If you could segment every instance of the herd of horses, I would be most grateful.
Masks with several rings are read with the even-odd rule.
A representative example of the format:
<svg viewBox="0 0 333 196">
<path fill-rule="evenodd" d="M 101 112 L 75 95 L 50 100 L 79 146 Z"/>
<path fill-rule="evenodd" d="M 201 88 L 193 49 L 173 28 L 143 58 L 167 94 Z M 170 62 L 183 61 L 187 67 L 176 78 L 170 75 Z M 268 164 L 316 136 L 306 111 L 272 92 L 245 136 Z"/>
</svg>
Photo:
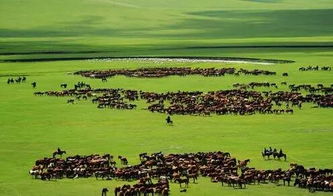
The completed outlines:
<svg viewBox="0 0 333 196">
<path fill-rule="evenodd" d="M 249 167 L 250 159 L 240 160 L 233 157 L 227 152 L 218 151 L 214 152 L 205 152 L 164 155 L 161 151 L 153 154 L 143 153 L 139 154 L 140 163 L 127 166 L 128 162 L 123 162 L 124 156 L 117 156 L 121 163 L 120 168 L 114 159 L 114 157 L 109 154 L 100 155 L 96 154 L 85 156 L 80 155 L 70 156 L 64 159 L 62 157 L 62 150 L 58 149 L 56 155 L 60 155 L 61 158 L 51 157 L 37 160 L 29 173 L 37 179 L 48 180 L 67 178 L 81 178 L 94 177 L 97 179 L 131 181 L 139 182 L 132 186 L 127 184 L 115 188 L 114 191 L 115 196 L 136 196 L 142 194 L 146 195 L 153 194 L 168 196 L 170 190 L 169 183 L 177 183 L 183 190 L 189 187 L 190 182 L 197 183 L 200 176 L 210 178 L 212 183 L 221 183 L 222 186 L 226 185 L 233 188 L 238 189 L 246 188 L 248 184 L 274 183 L 278 184 L 282 181 L 284 185 L 289 185 L 294 180 L 294 186 L 302 188 L 307 188 L 311 191 L 333 191 L 333 169 L 316 169 L 314 168 L 306 169 L 301 165 L 292 163 L 290 168 L 286 170 L 281 169 L 263 170 Z M 108 189 L 106 187 L 103 192 L 105 196 Z"/>
<path fill-rule="evenodd" d="M 234 88 L 247 89 L 251 88 L 252 89 L 260 87 L 264 87 L 267 88 L 271 87 L 278 88 L 277 84 L 276 83 L 262 82 L 251 82 L 247 84 L 237 83 L 233 84 L 233 86 Z M 281 84 L 286 84 L 285 82 L 281 82 Z"/>
<path fill-rule="evenodd" d="M 293 181 L 295 187 L 306 188 L 310 191 L 328 191 L 333 192 L 333 169 L 318 169 L 312 168 L 306 169 L 301 165 L 290 163 L 290 168 L 286 170 L 281 169 L 261 170 L 249 167 L 250 159 L 240 160 L 233 157 L 227 152 L 203 152 L 165 155 L 161 152 L 151 154 L 143 153 L 139 154 L 140 163 L 128 166 L 129 161 L 123 156 L 118 156 L 119 165 L 111 154 L 78 155 L 61 158 L 67 152 L 59 149 L 52 153 L 52 157 L 37 160 L 29 173 L 37 179 L 48 180 L 67 178 L 75 179 L 93 177 L 106 180 L 137 181 L 134 185 L 125 184 L 114 189 L 114 196 L 120 196 L 157 195 L 166 196 L 170 194 L 170 183 L 178 183 L 184 193 L 191 183 L 197 183 L 199 176 L 211 178 L 211 182 L 241 190 L 251 184 L 272 183 L 288 185 Z M 78 82 L 73 89 L 67 89 L 67 84 L 63 83 L 59 86 L 64 89 L 60 91 L 35 92 L 34 94 L 61 97 L 71 97 L 66 101 L 73 104 L 80 99 L 89 100 L 93 103 L 97 104 L 97 108 L 134 109 L 138 106 L 134 102 L 144 100 L 148 105 L 146 109 L 150 111 L 168 114 L 167 124 L 173 124 L 170 115 L 209 115 L 213 114 L 222 115 L 232 114 L 241 115 L 248 115 L 257 113 L 266 114 L 281 114 L 286 113 L 293 114 L 295 106 L 301 110 L 303 103 L 312 103 L 318 107 L 333 108 L 333 85 L 328 87 L 321 84 L 314 85 L 306 84 L 297 85 L 293 84 L 288 86 L 290 91 L 256 91 L 252 89 L 259 87 L 266 87 L 278 88 L 277 83 L 261 82 L 253 82 L 246 84 L 237 83 L 232 86 L 236 89 L 205 92 L 197 91 L 188 92 L 182 91 L 161 93 L 132 90 L 105 88 L 92 88 L 88 83 Z M 228 68 L 172 68 L 146 68 L 131 70 L 125 69 L 82 71 L 74 73 L 85 77 L 101 79 L 106 82 L 107 78 L 119 75 L 131 77 L 158 77 L 195 75 L 210 76 L 238 75 L 242 74 L 249 75 L 276 75 L 276 72 L 261 70 L 251 70 Z M 281 150 L 265 149 L 261 153 L 263 159 L 281 159 L 287 160 L 287 155 Z M 299 71 L 315 71 L 319 70 L 330 71 L 331 67 L 301 67 Z M 102 196 L 106 196 L 109 189 L 103 187 Z M 280 85 L 287 85 L 287 82 L 281 82 Z M 37 83 L 35 81 L 32 87 L 36 87 Z M 288 76 L 288 73 L 283 73 L 282 76 Z M 305 95 L 302 90 L 309 93 Z"/>
<path fill-rule="evenodd" d="M 8 78 L 7 80 L 7 84 L 12 84 L 17 83 L 18 84 L 22 83 L 26 81 L 26 77 L 24 76 L 20 76 L 16 78 Z"/>
<path fill-rule="evenodd" d="M 270 146 L 267 150 L 265 147 L 262 153 L 262 157 L 265 158 L 267 157 L 267 159 L 270 159 L 270 155 L 271 157 L 272 155 L 275 160 L 276 158 L 280 160 L 282 158 L 284 158 L 285 162 L 287 159 L 287 155 L 284 153 L 283 152 L 281 148 L 278 152 L 276 148 L 272 149 Z"/>
<path fill-rule="evenodd" d="M 301 84 L 297 85 L 295 84 L 292 84 L 288 85 L 288 87 L 291 91 L 292 92 L 296 92 L 305 91 L 313 94 L 315 93 L 332 94 L 333 92 L 333 84 L 332 84 L 329 86 L 325 86 L 322 84 L 318 84 L 314 85 L 310 84 Z M 232 87 L 246 90 L 247 89 L 251 89 L 263 87 L 268 88 L 273 88 L 277 89 L 278 87 L 279 86 L 275 83 L 263 82 L 251 82 L 246 84 L 242 83 L 236 83 L 232 85 L 234 86 Z M 281 82 L 281 85 L 287 85 L 287 82 Z"/>
<path fill-rule="evenodd" d="M 314 93 L 322 93 L 326 95 L 331 94 L 333 94 L 333 84 L 332 84 L 329 86 L 325 86 L 322 84 L 318 84 L 314 86 L 310 84 L 302 84 L 298 85 L 292 84 L 293 85 L 289 85 L 289 89 L 293 92 L 297 92 L 302 91 L 302 90 L 313 94 Z"/>
<path fill-rule="evenodd" d="M 324 71 L 331 71 L 331 67 L 329 66 L 320 66 L 322 67 L 318 66 L 307 66 L 305 67 L 301 67 L 300 66 L 299 71 L 321 71 L 319 70 Z"/>
<path fill-rule="evenodd" d="M 191 75 L 214 76 L 223 76 L 227 74 L 238 75 L 242 74 L 249 75 L 276 75 L 276 72 L 269 71 L 265 70 L 257 70 L 259 69 L 251 70 L 242 69 L 237 70 L 236 68 L 219 68 L 221 69 L 213 68 L 202 68 L 180 67 L 172 67 L 169 68 L 161 67 L 156 68 L 143 68 L 131 70 L 127 69 L 118 69 L 102 70 L 98 70 L 80 71 L 73 73 L 85 77 L 101 79 L 106 82 L 106 78 L 112 77 L 117 75 L 121 75 L 129 77 L 145 77 L 152 78 L 152 77 L 156 78 L 170 76 L 184 76 Z"/>
<path fill-rule="evenodd" d="M 234 114 L 242 115 L 259 113 L 266 114 L 280 114 L 287 113 L 291 114 L 295 111 L 292 107 L 302 108 L 302 103 L 313 103 L 320 107 L 325 107 L 329 108 L 333 107 L 333 100 L 332 87 L 326 87 L 318 84 L 317 88 L 307 85 L 289 85 L 290 91 L 262 91 L 264 92 L 242 89 L 238 89 L 203 92 L 199 91 L 185 92 L 182 91 L 161 93 L 149 92 L 135 90 L 115 89 L 92 89 L 89 84 L 82 83 L 81 86 L 77 86 L 73 89 L 58 91 L 35 92 L 35 95 L 44 95 L 62 97 L 75 97 L 78 99 L 86 99 L 91 98 L 92 103 L 96 103 L 98 108 L 130 109 L 134 109 L 138 106 L 133 101 L 144 100 L 150 105 L 146 108 L 152 112 L 166 113 L 170 115 L 176 114 L 181 115 L 206 115 L 215 114 L 219 115 Z M 271 83 L 250 83 L 246 86 L 256 87 L 254 86 L 274 86 L 277 84 Z M 312 93 L 304 95 L 299 91 L 303 89 L 310 89 Z M 75 99 L 69 99 L 67 103 L 74 103 Z"/>
<path fill-rule="evenodd" d="M 7 80 L 7 84 L 18 84 L 25 83 L 27 81 L 27 77 L 25 76 L 19 76 L 16 78 L 8 78 Z M 36 88 L 37 84 L 37 82 L 32 82 L 31 84 L 33 88 Z"/>
<path fill-rule="evenodd" d="M 206 115 L 215 114 L 219 115 L 232 114 L 242 115 L 259 113 L 270 114 L 282 114 L 286 113 L 293 114 L 294 110 L 291 106 L 296 106 L 301 109 L 303 103 L 312 103 L 320 107 L 328 108 L 333 107 L 333 85 L 326 87 L 322 84 L 315 86 L 307 84 L 296 85 L 294 84 L 289 85 L 290 91 L 276 91 L 278 92 L 267 91 L 261 92 L 252 90 L 257 87 L 271 87 L 278 88 L 277 83 L 261 82 L 253 82 L 246 84 L 241 84 L 237 83 L 232 86 L 237 89 L 228 90 L 214 91 L 205 93 L 200 91 L 188 92 L 170 92 L 162 93 L 146 92 L 134 90 L 114 89 L 92 89 L 90 85 L 82 82 L 75 85 L 74 89 L 59 91 L 36 92 L 35 95 L 66 96 L 73 96 L 79 99 L 86 99 L 91 98 L 93 103 L 98 103 L 97 108 L 129 109 L 134 109 L 138 106 L 131 102 L 142 99 L 150 104 L 146 109 L 152 112 L 166 113 L 170 115 L 176 114 L 183 115 Z M 204 68 L 172 67 L 170 68 L 143 68 L 131 70 L 127 69 L 96 70 L 84 71 L 80 71 L 73 73 L 85 77 L 98 78 L 106 82 L 106 78 L 121 75 L 132 77 L 162 77 L 174 75 L 182 76 L 195 74 L 206 76 L 222 76 L 226 74 L 267 75 L 276 75 L 276 72 L 261 70 L 256 70 L 250 71 L 243 69 L 237 70 L 234 68 Z M 299 70 L 319 69 L 326 70 L 330 67 L 314 67 L 310 66 L 306 68 L 302 67 Z M 309 94 L 303 95 L 301 90 L 309 91 Z M 75 103 L 75 99 L 69 99 L 67 103 Z M 61 87 L 67 88 L 67 84 L 61 84 Z M 287 85 L 287 82 L 281 82 L 281 85 Z M 283 73 L 283 76 L 288 76 L 288 73 Z"/>
</svg>

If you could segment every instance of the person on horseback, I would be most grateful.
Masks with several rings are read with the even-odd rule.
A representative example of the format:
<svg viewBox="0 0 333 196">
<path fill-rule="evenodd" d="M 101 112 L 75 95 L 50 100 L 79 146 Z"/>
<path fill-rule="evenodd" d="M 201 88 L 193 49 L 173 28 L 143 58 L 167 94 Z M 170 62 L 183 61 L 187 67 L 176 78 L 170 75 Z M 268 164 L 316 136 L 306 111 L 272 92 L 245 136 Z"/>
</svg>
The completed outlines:
<svg viewBox="0 0 333 196">
<path fill-rule="evenodd" d="M 266 153 L 268 152 L 266 148 L 264 148 L 264 154 L 268 154 Z"/>
<path fill-rule="evenodd" d="M 169 115 L 166 119 L 167 124 L 173 124 L 173 121 L 172 121 L 170 116 Z"/>
<path fill-rule="evenodd" d="M 272 147 L 269 147 L 269 152 L 272 152 Z"/>
<path fill-rule="evenodd" d="M 283 153 L 282 149 L 280 149 L 279 154 L 282 155 Z"/>
<path fill-rule="evenodd" d="M 61 150 L 58 146 L 57 151 L 59 154 L 61 151 Z"/>
<path fill-rule="evenodd" d="M 277 153 L 277 149 L 275 148 L 274 147 L 273 153 Z"/>
</svg>

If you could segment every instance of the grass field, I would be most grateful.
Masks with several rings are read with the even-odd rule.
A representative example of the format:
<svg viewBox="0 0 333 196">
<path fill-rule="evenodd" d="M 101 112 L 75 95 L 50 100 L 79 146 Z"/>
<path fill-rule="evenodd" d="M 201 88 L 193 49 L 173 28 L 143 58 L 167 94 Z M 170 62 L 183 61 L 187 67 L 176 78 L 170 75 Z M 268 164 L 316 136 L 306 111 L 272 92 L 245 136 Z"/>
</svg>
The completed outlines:
<svg viewBox="0 0 333 196">
<path fill-rule="evenodd" d="M 114 155 L 127 155 L 131 164 L 138 163 L 138 153 L 162 151 L 168 153 L 224 150 L 241 159 L 251 158 L 250 166 L 258 168 L 288 168 L 291 161 L 310 167 L 333 167 L 333 109 L 318 109 L 309 104 L 292 115 L 213 116 L 209 117 L 189 116 L 173 116 L 175 126 L 165 126 L 165 115 L 152 113 L 140 108 L 132 111 L 110 110 L 98 110 L 95 105 L 83 101 L 73 105 L 66 104 L 66 98 L 32 96 L 34 91 L 60 90 L 59 84 L 64 82 L 72 85 L 80 80 L 97 87 L 136 89 L 159 92 L 185 90 L 197 90 L 206 91 L 232 88 L 232 83 L 263 82 L 285 82 L 299 84 L 321 84 L 329 85 L 333 83 L 333 72 L 299 72 L 298 67 L 306 65 L 333 65 L 333 21 L 333 4 L 331 0 L 212 0 L 205 2 L 189 0 L 178 1 L 172 0 L 124 0 L 120 1 L 104 0 L 73 0 L 67 1 L 47 0 L 0 0 L 0 195 L 99 195 L 102 187 L 112 188 L 126 182 L 120 181 L 105 181 L 92 179 L 61 180 L 46 182 L 32 179 L 28 173 L 35 160 L 49 155 L 59 146 L 71 154 L 110 153 Z M 262 69 L 276 71 L 277 76 L 171 77 L 156 79 L 146 79 L 119 77 L 111 78 L 107 83 L 68 74 L 80 70 L 116 68 L 134 68 L 151 66 L 232 67 L 251 69 Z M 60 61 L 8 63 L 2 60 L 54 58 L 81 58 L 105 56 L 210 56 L 245 57 L 293 60 L 297 63 L 269 65 L 216 63 L 162 63 L 126 61 Z M 209 196 L 214 195 L 312 195 L 307 190 L 270 184 L 250 186 L 244 190 L 237 190 L 212 183 L 206 178 L 200 178 L 198 184 L 191 184 L 186 194 L 179 193 L 178 185 L 172 184 L 171 195 Z M 289 161 L 264 161 L 260 154 L 262 148 L 269 145 L 283 149 L 288 153 Z M 7 85 L 6 80 L 12 75 L 27 75 L 28 81 L 24 84 Z M 36 80 L 39 84 L 35 90 L 29 84 Z M 280 75 L 284 72 L 290 73 L 286 79 Z M 327 195 L 332 194 L 318 192 L 314 195 Z"/>
</svg>

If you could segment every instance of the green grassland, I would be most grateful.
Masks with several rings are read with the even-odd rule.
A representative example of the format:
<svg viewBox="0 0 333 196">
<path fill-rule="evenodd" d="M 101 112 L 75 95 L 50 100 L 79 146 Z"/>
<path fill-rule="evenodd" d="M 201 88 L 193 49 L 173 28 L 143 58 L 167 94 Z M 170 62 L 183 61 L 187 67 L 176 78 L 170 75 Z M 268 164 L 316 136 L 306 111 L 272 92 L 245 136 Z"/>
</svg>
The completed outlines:
<svg viewBox="0 0 333 196">
<path fill-rule="evenodd" d="M 245 57 L 294 60 L 296 63 L 269 65 L 217 63 L 162 63 L 126 61 L 63 61 L 0 63 L 0 195 L 99 195 L 102 187 L 112 188 L 127 182 L 119 181 L 105 181 L 92 179 L 61 180 L 46 182 L 32 179 L 28 173 L 35 160 L 51 154 L 58 146 L 66 150 L 69 155 L 99 153 L 108 153 L 127 156 L 131 164 L 138 163 L 138 153 L 162 151 L 168 153 L 224 150 L 241 159 L 251 158 L 250 166 L 258 168 L 288 168 L 291 161 L 310 167 L 333 167 L 333 109 L 318 109 L 307 103 L 302 110 L 296 109 L 294 115 L 209 116 L 173 116 L 175 126 L 166 126 L 163 114 L 152 113 L 142 109 L 146 103 L 140 103 L 139 108 L 131 111 L 97 109 L 96 105 L 83 101 L 73 105 L 66 104 L 66 98 L 40 97 L 33 96 L 34 91 L 60 90 L 59 84 L 64 82 L 72 85 L 79 81 L 85 81 L 95 87 L 121 88 L 160 92 L 184 90 L 197 90 L 206 91 L 232 88 L 232 83 L 263 82 L 285 82 L 299 84 L 321 84 L 329 85 L 333 83 L 332 72 L 299 72 L 298 67 L 306 65 L 333 65 L 333 21 L 333 4 L 331 0 L 211 0 L 207 1 L 185 0 L 62 0 L 0 0 L 0 60 L 55 58 L 81 58 L 107 56 L 203 56 Z M 150 67 L 153 66 L 232 67 L 251 69 L 262 69 L 276 71 L 277 76 L 173 77 L 154 79 L 114 77 L 106 83 L 69 74 L 75 71 L 91 69 L 126 68 Z M 242 191 L 212 183 L 206 178 L 200 178 L 197 184 L 191 184 L 186 194 L 180 194 L 178 185 L 172 184 L 171 195 L 209 196 L 218 195 L 313 195 L 302 189 L 273 185 L 252 185 Z M 260 154 L 262 148 L 271 145 L 285 150 L 288 155 L 288 161 L 264 161 Z M 28 81 L 24 84 L 7 85 L 6 80 L 12 75 L 27 75 Z M 35 90 L 29 84 L 36 80 L 39 84 Z M 288 72 L 290 77 L 281 77 L 282 72 Z M 318 193 L 314 195 L 328 195 L 332 193 Z M 278 90 L 286 90 L 285 86 Z"/>
<path fill-rule="evenodd" d="M 66 1 L 51 0 L 0 0 L 0 53 L 16 52 L 49 51 L 75 52 L 82 56 L 83 51 L 85 56 L 94 50 L 93 56 L 100 55 L 123 56 L 139 54 L 160 54 L 171 49 L 185 50 L 189 47 L 228 46 L 258 46 L 262 45 L 285 46 L 324 46 L 332 46 L 333 23 L 331 19 L 333 15 L 333 5 L 332 0 L 211 0 L 203 2 L 192 0 L 184 0 L 180 2 L 173 0 L 73 0 Z M 39 57 L 44 56 L 38 53 Z"/>
<path fill-rule="evenodd" d="M 141 103 L 139 109 L 131 111 L 111 110 L 100 110 L 89 102 L 82 101 L 74 105 L 66 105 L 66 98 L 44 97 L 33 97 L 34 91 L 29 84 L 13 85 L 5 85 L 7 77 L 0 77 L 1 128 L 0 143 L 1 163 L 0 192 L 4 195 L 46 195 L 86 195 L 97 195 L 103 186 L 112 187 L 126 182 L 118 181 L 105 181 L 92 179 L 60 180 L 53 182 L 43 182 L 31 179 L 27 172 L 36 159 L 48 156 L 58 145 L 67 150 L 69 154 L 111 153 L 115 155 L 127 155 L 132 164 L 137 163 L 139 152 L 151 152 L 162 151 L 166 153 L 225 150 L 242 159 L 251 158 L 251 166 L 259 168 L 288 168 L 290 162 L 298 162 L 310 167 L 332 167 L 333 153 L 332 138 L 333 134 L 332 123 L 333 112 L 329 109 L 317 109 L 308 104 L 301 110 L 296 110 L 293 115 L 211 116 L 212 117 L 192 116 L 174 116 L 175 125 L 171 127 L 164 124 L 165 115 L 152 113 L 142 109 L 145 104 Z M 0 69 L 2 75 L 17 74 L 27 74 L 29 81 L 38 81 L 37 91 L 52 90 L 60 90 L 59 84 L 65 82 L 71 85 L 79 81 L 89 82 L 94 87 L 102 87 L 136 89 L 161 92 L 183 90 L 200 90 L 205 91 L 232 88 L 232 84 L 236 82 L 269 81 L 278 83 L 282 81 L 299 84 L 306 83 L 314 84 L 321 83 L 328 85 L 332 83 L 332 72 L 299 72 L 297 68 L 305 63 L 324 65 L 333 63 L 327 56 L 333 53 L 311 52 L 303 53 L 285 53 L 285 58 L 302 59 L 301 63 L 270 65 L 211 63 L 163 63 L 118 61 L 112 62 L 70 61 L 28 63 L 2 63 Z M 68 74 L 83 69 L 131 68 L 152 66 L 228 67 L 242 67 L 248 69 L 260 68 L 279 72 L 277 76 L 249 76 L 203 77 L 199 76 L 183 77 L 171 77 L 159 79 L 145 79 L 116 77 L 103 84 L 100 80 L 88 79 Z M 237 190 L 210 183 L 208 179 L 200 178 L 199 183 L 191 185 L 187 195 L 220 195 L 224 194 L 241 195 L 308 195 L 307 190 L 271 185 L 250 186 L 245 190 Z M 269 145 L 284 148 L 289 157 L 288 161 L 264 161 L 260 155 L 262 148 Z M 172 195 L 179 195 L 178 185 L 172 185 Z M 281 77 L 281 72 L 288 72 L 291 77 L 285 78 Z M 262 54 L 267 57 L 273 57 L 273 54 Z M 316 195 L 325 195 L 330 193 L 316 193 Z"/>
</svg>

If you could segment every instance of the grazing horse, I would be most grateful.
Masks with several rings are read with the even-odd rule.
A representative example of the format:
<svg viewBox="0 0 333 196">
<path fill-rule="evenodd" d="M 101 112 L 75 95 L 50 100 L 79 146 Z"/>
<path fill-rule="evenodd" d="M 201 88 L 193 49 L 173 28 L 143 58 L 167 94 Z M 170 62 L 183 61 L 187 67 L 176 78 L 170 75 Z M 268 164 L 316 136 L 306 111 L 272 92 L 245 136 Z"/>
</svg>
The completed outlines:
<svg viewBox="0 0 333 196">
<path fill-rule="evenodd" d="M 53 152 L 53 158 L 57 157 L 56 156 L 56 155 L 60 155 L 62 157 L 63 154 L 67 154 L 65 153 L 67 152 L 59 149 L 57 151 Z"/>
<path fill-rule="evenodd" d="M 281 75 L 287 77 L 288 75 L 288 73 L 284 73 Z"/>
<path fill-rule="evenodd" d="M 127 158 L 122 156 L 118 156 L 118 160 L 119 158 L 121 162 L 121 164 L 126 165 L 128 164 L 128 162 Z"/>
<path fill-rule="evenodd" d="M 103 188 L 102 191 L 102 196 L 107 196 L 107 192 L 110 191 L 106 188 Z"/>
</svg>

